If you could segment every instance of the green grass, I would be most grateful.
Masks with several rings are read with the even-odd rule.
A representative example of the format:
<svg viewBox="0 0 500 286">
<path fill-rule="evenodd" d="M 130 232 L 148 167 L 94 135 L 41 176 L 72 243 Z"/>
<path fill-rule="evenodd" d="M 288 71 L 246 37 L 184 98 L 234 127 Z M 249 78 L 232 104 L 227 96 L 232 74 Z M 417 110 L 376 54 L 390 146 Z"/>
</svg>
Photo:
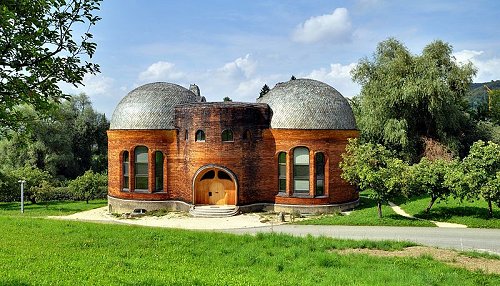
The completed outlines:
<svg viewBox="0 0 500 286">
<path fill-rule="evenodd" d="M 0 202 L 0 216 L 30 217 L 60 216 L 67 215 L 100 207 L 107 206 L 107 200 L 103 199 L 91 200 L 88 204 L 84 201 L 66 202 L 51 202 L 39 204 L 32 204 L 29 202 L 25 202 L 24 209 L 24 213 L 20 213 L 20 202 L 8 202 L 10 203 Z"/>
<path fill-rule="evenodd" d="M 493 218 L 488 218 L 487 203 L 481 200 L 473 202 L 462 201 L 452 198 L 442 201 L 438 200 L 431 209 L 429 214 L 425 213 L 425 210 L 428 205 L 430 199 L 427 197 L 419 197 L 417 198 L 413 198 L 405 202 L 400 202 L 400 207 L 410 214 L 423 219 L 454 223 L 464 224 L 469 227 L 478 228 L 500 228 L 500 211 L 498 207 L 494 206 L 493 209 Z"/>
<path fill-rule="evenodd" d="M 433 227 L 436 225 L 431 222 L 403 217 L 397 214 L 387 205 L 383 205 L 382 210 L 383 217 L 379 220 L 377 209 L 376 202 L 363 193 L 364 194 L 360 194 L 360 203 L 350 215 L 342 215 L 338 214 L 326 215 L 298 222 L 298 224 L 319 225 L 351 225 L 384 226 L 426 226 Z"/>
<path fill-rule="evenodd" d="M 364 247 L 388 249 L 399 249 L 411 244 L 402 242 L 391 242 L 355 241 L 308 237 L 302 238 L 278 234 L 261 234 L 254 236 L 241 236 L 219 233 L 105 224 L 100 224 L 42 219 L 0 216 L 0 226 L 2 233 L 0 244 L 0 285 L 500 285 L 500 276 L 474 272 L 448 266 L 429 257 L 413 258 L 383 258 L 360 254 L 343 255 L 329 251 L 335 249 Z"/>
</svg>

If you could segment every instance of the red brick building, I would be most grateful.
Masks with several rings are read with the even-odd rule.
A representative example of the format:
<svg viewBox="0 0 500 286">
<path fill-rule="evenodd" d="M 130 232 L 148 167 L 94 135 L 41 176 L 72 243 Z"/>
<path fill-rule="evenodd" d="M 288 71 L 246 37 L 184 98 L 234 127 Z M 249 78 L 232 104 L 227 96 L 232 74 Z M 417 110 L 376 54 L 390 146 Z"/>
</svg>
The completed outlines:
<svg viewBox="0 0 500 286">
<path fill-rule="evenodd" d="M 218 205 L 233 206 L 234 210 L 247 211 L 262 209 L 279 211 L 324 212 L 354 207 L 358 202 L 358 192 L 341 178 L 338 166 L 348 138 L 357 137 L 358 133 L 352 111 L 346 99 L 332 87 L 319 81 L 307 79 L 298 79 L 278 84 L 255 103 L 206 102 L 195 85 L 189 90 L 177 85 L 168 83 L 150 83 L 137 88 L 124 97 L 114 111 L 108 136 L 109 191 L 108 196 L 110 212 L 130 212 L 135 209 L 171 209 L 187 211 L 201 205 Z"/>
</svg>

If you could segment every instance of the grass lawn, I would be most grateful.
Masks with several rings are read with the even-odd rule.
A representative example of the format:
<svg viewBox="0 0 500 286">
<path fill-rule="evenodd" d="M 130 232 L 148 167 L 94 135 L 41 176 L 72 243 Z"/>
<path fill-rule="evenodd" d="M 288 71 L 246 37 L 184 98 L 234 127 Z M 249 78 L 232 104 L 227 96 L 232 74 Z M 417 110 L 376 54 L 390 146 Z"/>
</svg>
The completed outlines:
<svg viewBox="0 0 500 286">
<path fill-rule="evenodd" d="M 420 197 L 416 198 L 413 198 L 405 202 L 400 202 L 400 207 L 408 213 L 420 218 L 437 221 L 464 224 L 469 227 L 480 228 L 500 228 L 500 211 L 497 206 L 493 206 L 493 218 L 488 218 L 487 202 L 480 200 L 473 202 L 462 201 L 452 198 L 442 201 L 438 200 L 433 206 L 429 214 L 424 212 L 429 203 L 430 199 L 427 197 Z"/>
<path fill-rule="evenodd" d="M 24 209 L 24 213 L 20 213 L 20 202 L 8 202 L 10 203 L 0 202 L 0 216 L 30 217 L 58 216 L 67 215 L 83 211 L 105 206 L 107 205 L 107 199 L 100 199 L 98 200 L 91 200 L 88 204 L 84 201 L 66 202 L 51 202 L 39 204 L 31 204 L 31 202 L 25 202 Z"/>
<path fill-rule="evenodd" d="M 361 192 L 360 197 L 360 203 L 350 215 L 343 215 L 337 214 L 329 215 L 325 215 L 315 218 L 305 220 L 298 222 L 298 224 L 321 225 L 365 225 L 388 226 L 424 226 L 435 227 L 435 224 L 431 223 L 431 222 L 407 218 L 397 214 L 387 205 L 383 205 L 382 210 L 383 217 L 379 220 L 378 216 L 376 202 L 365 194 Z"/>
<path fill-rule="evenodd" d="M 341 254 L 329 251 L 333 249 L 362 248 L 398 249 L 410 245 L 404 242 L 382 242 L 341 240 L 308 237 L 302 238 L 276 234 L 261 234 L 254 236 L 242 236 L 219 233 L 78 222 L 16 217 L 1 215 L 0 220 L 2 235 L 0 243 L 0 285 L 500 285 L 500 276 L 468 271 L 460 268 L 454 268 L 427 256 L 417 257 L 377 257 L 364 254 Z"/>
</svg>

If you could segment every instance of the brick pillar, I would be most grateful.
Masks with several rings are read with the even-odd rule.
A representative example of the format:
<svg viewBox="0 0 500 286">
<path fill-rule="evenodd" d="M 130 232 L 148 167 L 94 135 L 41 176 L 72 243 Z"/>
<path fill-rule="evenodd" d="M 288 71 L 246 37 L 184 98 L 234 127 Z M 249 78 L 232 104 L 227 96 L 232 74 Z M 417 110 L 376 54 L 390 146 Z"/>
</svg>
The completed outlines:
<svg viewBox="0 0 500 286">
<path fill-rule="evenodd" d="M 291 149 L 287 152 L 286 163 L 287 163 L 286 168 L 287 175 L 286 178 L 286 186 L 287 184 L 286 192 L 288 196 L 294 195 L 293 194 L 293 149 Z"/>
<path fill-rule="evenodd" d="M 316 183 L 315 172 L 316 168 L 315 159 L 315 155 L 313 150 L 309 150 L 309 173 L 310 171 L 309 178 L 310 182 L 309 187 L 310 185 L 309 195 L 312 197 L 316 196 L 315 195 Z"/>
<path fill-rule="evenodd" d="M 155 190 L 155 151 L 148 148 L 148 192 L 151 193 Z"/>
</svg>

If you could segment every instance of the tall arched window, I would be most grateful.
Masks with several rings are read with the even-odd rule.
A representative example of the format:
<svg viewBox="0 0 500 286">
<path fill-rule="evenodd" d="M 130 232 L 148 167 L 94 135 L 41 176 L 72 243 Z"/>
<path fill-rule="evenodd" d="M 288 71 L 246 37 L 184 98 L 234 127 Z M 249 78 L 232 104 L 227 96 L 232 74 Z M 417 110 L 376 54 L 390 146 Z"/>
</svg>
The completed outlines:
<svg viewBox="0 0 500 286">
<path fill-rule="evenodd" d="M 222 132 L 222 141 L 225 142 L 234 141 L 233 138 L 233 134 L 232 130 L 228 129 L 227 129 Z"/>
<path fill-rule="evenodd" d="M 197 130 L 195 136 L 195 141 L 198 142 L 204 142 L 205 140 L 205 134 L 203 130 Z"/>
<path fill-rule="evenodd" d="M 122 176 L 123 189 L 129 189 L 129 153 L 128 151 L 124 151 L 122 155 L 123 169 L 123 178 Z"/>
<path fill-rule="evenodd" d="M 294 149 L 294 193 L 305 194 L 309 194 L 309 150 L 304 147 L 298 147 Z"/>
<path fill-rule="evenodd" d="M 325 157 L 323 153 L 320 152 L 315 154 L 315 176 L 316 184 L 315 195 L 318 196 L 323 196 L 325 192 L 324 193 L 325 179 Z"/>
<path fill-rule="evenodd" d="M 163 189 L 163 170 L 164 164 L 163 166 L 164 157 L 162 152 L 160 151 L 156 151 L 155 154 L 155 191 L 162 191 Z"/>
<path fill-rule="evenodd" d="M 286 192 L 286 153 L 284 152 L 280 152 L 278 155 L 278 172 L 279 188 L 279 192 Z"/>
<path fill-rule="evenodd" d="M 252 139 L 252 135 L 251 131 L 247 129 L 247 130 L 244 131 L 242 139 L 245 140 L 250 140 Z"/>
<path fill-rule="evenodd" d="M 148 190 L 148 148 L 144 146 L 137 146 L 134 151 L 135 157 L 135 163 L 134 167 L 135 171 L 135 190 Z"/>
</svg>

